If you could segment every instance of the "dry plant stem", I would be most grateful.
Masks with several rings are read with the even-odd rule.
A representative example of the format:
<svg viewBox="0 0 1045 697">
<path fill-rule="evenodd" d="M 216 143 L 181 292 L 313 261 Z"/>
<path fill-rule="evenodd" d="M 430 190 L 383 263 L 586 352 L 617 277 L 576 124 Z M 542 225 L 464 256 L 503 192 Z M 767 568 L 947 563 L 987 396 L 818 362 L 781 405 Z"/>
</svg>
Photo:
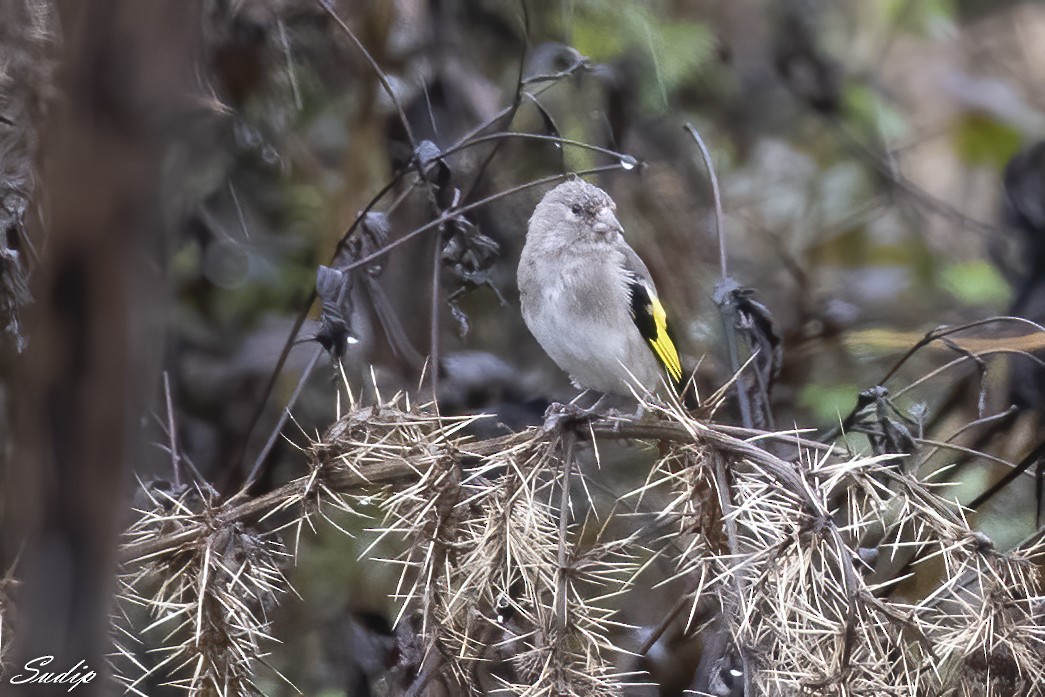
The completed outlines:
<svg viewBox="0 0 1045 697">
<path fill-rule="evenodd" d="M 754 423 L 749 396 L 746 389 L 743 375 L 738 374 L 742 369 L 737 348 L 737 341 L 735 325 L 729 312 L 721 311 L 720 315 L 723 325 L 723 329 L 726 336 L 726 346 L 732 374 L 736 376 L 734 388 L 736 392 L 741 414 L 741 421 L 744 427 L 753 429 Z M 721 305 L 719 310 L 725 310 Z"/>
<path fill-rule="evenodd" d="M 243 492 L 247 490 L 255 483 L 257 476 L 276 443 L 287 421 L 290 417 L 290 412 L 320 358 L 324 352 L 323 347 L 317 346 L 310 361 L 305 367 L 295 389 L 281 413 L 279 420 L 273 429 L 267 442 L 258 455 L 254 464 L 242 488 Z"/>
<path fill-rule="evenodd" d="M 958 429 L 950 436 L 942 441 L 949 444 L 956 440 L 963 434 L 974 428 L 985 425 L 997 424 L 997 422 L 1004 421 L 1015 415 L 1018 411 L 1018 407 L 1012 405 L 1004 411 L 977 419 L 962 426 Z M 913 471 L 918 472 L 928 461 L 932 457 L 942 448 L 935 446 L 922 457 L 915 466 Z M 979 448 L 972 448 L 979 455 Z"/>
<path fill-rule="evenodd" d="M 277 16 L 277 26 L 282 49 L 284 53 L 286 65 L 286 70 L 290 84 L 295 106 L 298 111 L 303 110 L 303 102 L 291 53 L 291 49 L 286 30 L 285 24 L 281 18 Z"/>
<path fill-rule="evenodd" d="M 193 477 L 195 483 L 200 485 L 205 489 L 213 491 L 210 485 L 200 472 L 190 457 L 183 452 L 179 452 L 179 461 L 188 471 Z M 169 438 L 169 425 L 154 412 L 150 416 L 160 429 L 163 434 Z M 165 446 L 159 443 L 155 443 L 159 447 L 169 451 L 169 446 Z"/>
<path fill-rule="evenodd" d="M 311 308 L 318 296 L 317 291 L 313 289 L 292 327 L 277 360 L 274 368 L 271 372 L 251 417 L 250 423 L 243 437 L 238 456 L 233 461 L 236 467 L 242 465 L 252 435 L 262 415 L 291 350 Z M 233 473 L 230 468 L 225 475 L 226 479 L 233 477 Z M 215 478 L 215 485 L 219 488 L 225 487 Z"/>
<path fill-rule="evenodd" d="M 1033 361 L 1038 369 L 1045 369 L 1045 362 L 1027 351 L 1001 348 L 980 351 L 979 353 L 962 355 L 945 364 L 938 367 L 914 380 L 892 393 L 894 399 L 898 398 L 921 386 L 928 381 L 951 369 L 971 361 L 977 364 L 977 368 L 982 363 L 984 358 L 997 355 L 1014 355 Z"/>
<path fill-rule="evenodd" d="M 420 373 L 425 367 L 426 360 L 414 347 L 411 341 L 407 336 L 386 293 L 378 280 L 368 274 L 362 274 L 364 285 L 370 301 L 385 334 L 395 354 L 402 358 L 410 368 Z"/>
<path fill-rule="evenodd" d="M 838 561 L 842 567 L 848 610 L 844 650 L 847 657 L 852 649 L 856 612 L 856 593 L 859 586 L 859 577 L 840 530 L 814 496 L 807 482 L 790 464 L 763 451 L 759 451 L 749 444 L 721 434 L 707 428 L 708 439 L 719 447 L 733 452 L 740 457 L 748 460 L 783 484 L 786 489 L 801 498 L 810 516 L 815 517 L 836 549 Z M 717 485 L 731 551 L 731 555 L 736 553 L 735 523 L 730 516 L 732 505 L 728 498 L 728 486 L 723 463 L 719 459 L 716 463 Z M 745 685 L 748 679 L 747 660 L 743 653 L 742 647 L 738 647 L 745 662 Z M 742 582 L 736 573 L 738 591 L 742 589 Z M 747 689 L 745 694 L 755 694 Z"/>
<path fill-rule="evenodd" d="M 310 311 L 318 296 L 316 289 L 312 288 L 299 313 L 283 345 L 275 366 L 268 379 L 253 413 L 238 455 L 234 462 L 242 463 L 250 438 L 262 415 L 297 337 Z M 372 197 L 341 236 L 331 257 L 331 263 L 335 263 L 351 236 L 367 216 L 377 205 L 401 180 L 410 169 L 402 168 L 395 173 L 387 184 Z M 383 321 L 387 318 L 378 302 L 375 290 L 380 291 L 380 286 L 375 279 L 365 275 L 366 282 L 379 317 Z M 416 367 L 422 366 L 425 362 L 408 343 L 399 347 L 404 350 L 407 359 Z M 404 201 L 406 197 L 418 184 L 414 182 L 389 207 L 386 213 L 393 211 Z"/>
<path fill-rule="evenodd" d="M 179 452 L 177 445 L 176 432 L 168 372 L 164 371 L 163 376 L 166 406 L 168 421 L 168 436 L 170 444 L 170 452 L 173 475 L 173 481 L 175 489 L 180 489 L 182 484 L 181 467 Z"/>
<path fill-rule="evenodd" d="M 727 265 L 726 239 L 724 225 L 724 218 L 719 187 L 717 177 L 709 151 L 695 127 L 691 124 L 687 123 L 684 128 L 695 141 L 699 148 L 708 171 L 715 205 L 717 230 L 719 242 L 720 269 L 722 281 L 725 281 L 728 276 Z"/>
<path fill-rule="evenodd" d="M 1045 327 L 1023 318 L 1008 316 L 996 316 L 952 327 L 945 326 L 936 328 L 926 333 L 924 337 L 904 353 L 877 384 L 881 387 L 918 351 L 935 341 L 960 332 L 994 323 L 1010 322 L 1018 324 L 1028 325 L 1037 331 L 1045 332 Z"/>
<path fill-rule="evenodd" d="M 691 442 L 703 440 L 738 457 L 756 460 L 765 471 L 791 491 L 795 492 L 808 505 L 816 507 L 816 502 L 809 493 L 803 479 L 791 464 L 733 435 L 729 431 L 741 430 L 734 427 L 706 426 L 694 434 L 680 426 L 669 424 L 636 424 L 613 422 L 613 423 L 592 423 L 591 432 L 596 437 L 614 439 L 640 439 Z M 794 442 L 794 437 L 789 434 L 780 434 L 781 440 Z M 760 433 L 754 429 L 741 429 L 745 433 Z"/>
<path fill-rule="evenodd" d="M 721 457 L 715 457 L 715 470 L 716 488 L 731 557 L 735 559 L 740 557 L 740 549 L 730 493 L 729 480 Z M 742 664 L 745 695 L 755 695 L 753 683 L 753 676 L 745 648 L 741 642 L 739 636 L 733 637 L 737 652 Z M 731 576 L 736 588 L 736 599 L 732 601 L 742 605 L 745 595 L 744 587 L 747 575 L 742 569 L 737 569 Z M 740 606 L 731 612 L 735 616 L 746 617 L 748 613 Z M 721 598 L 724 603 L 731 600 L 726 596 Z"/>
<path fill-rule="evenodd" d="M 440 353 L 439 349 L 441 309 L 441 277 L 443 242 L 443 233 L 444 228 L 440 228 L 440 233 L 434 236 L 433 247 L 430 318 L 430 338 L 429 367 L 431 378 L 431 391 L 433 404 L 438 402 L 439 367 Z"/>
<path fill-rule="evenodd" d="M 509 114 L 513 113 L 515 105 L 509 105 L 490 117 L 484 122 L 475 127 L 459 139 L 458 144 L 446 152 L 452 152 L 461 145 L 476 138 L 481 133 Z M 583 63 L 578 63 L 565 70 L 550 76 L 544 76 L 549 83 L 529 94 L 539 96 L 554 86 L 559 80 L 574 74 L 579 68 L 583 67 Z M 533 79 L 523 80 L 522 85 L 532 84 Z M 525 68 L 520 62 L 520 72 Z"/>
<path fill-rule="evenodd" d="M 423 665 L 418 675 L 404 694 L 403 697 L 420 697 L 424 693 L 425 689 L 439 673 L 443 663 L 442 657 L 438 650 L 432 649 L 423 661 Z"/>
<path fill-rule="evenodd" d="M 420 178 L 427 187 L 429 183 L 424 165 L 417 156 L 418 144 L 401 103 L 387 76 L 348 25 L 339 17 L 325 0 L 315 0 L 325 10 L 351 40 L 362 54 L 377 76 L 393 103 L 414 155 L 414 164 Z M 442 251 L 441 236 L 437 236 L 434 244 L 431 311 L 430 324 L 430 359 L 429 364 L 432 396 L 434 401 L 438 392 L 439 370 L 439 337 Z M 449 220 L 456 216 L 450 216 Z"/>
<path fill-rule="evenodd" d="M 522 54 L 519 58 L 518 74 L 512 102 L 507 109 L 505 114 L 504 126 L 505 130 L 510 126 L 514 119 L 522 102 L 523 78 L 526 56 L 529 49 L 529 18 L 527 4 L 524 0 L 520 3 L 523 16 L 522 28 L 524 38 Z M 472 183 L 462 200 L 467 201 L 471 199 L 483 178 L 488 167 L 503 146 L 504 141 L 502 140 L 496 143 L 477 170 L 477 174 L 473 179 Z"/>
<path fill-rule="evenodd" d="M 504 131 L 477 137 L 453 146 L 444 151 L 442 156 L 448 156 L 480 144 L 492 141 L 501 142 L 512 139 L 533 140 L 552 143 L 557 145 L 574 147 L 607 156 L 619 160 L 632 158 L 628 154 L 576 140 L 553 135 L 518 132 L 512 132 Z"/>
<path fill-rule="evenodd" d="M 552 136 L 533 134 L 517 134 L 509 132 L 494 133 L 483 136 L 479 135 L 506 116 L 513 115 L 518 106 L 513 103 L 493 115 L 460 138 L 451 146 L 442 151 L 441 156 L 445 158 L 471 147 L 493 140 L 517 137 L 531 137 L 559 141 L 566 140 Z M 393 178 L 371 202 L 357 218 L 339 242 L 338 251 L 342 248 L 348 237 L 365 215 L 406 173 L 409 169 L 402 169 L 395 174 Z M 604 150 L 595 146 L 578 141 L 564 143 L 592 149 Z M 556 84 L 552 82 L 532 94 L 539 96 Z M 619 158 L 626 157 L 622 154 L 606 150 L 607 154 L 612 154 Z M 463 200 L 470 200 L 473 191 L 470 190 Z M 565 72 L 556 78 L 567 77 L 572 72 Z M 396 203 L 396 205 L 401 202 L 402 196 Z M 506 123 L 510 124 L 511 119 Z"/>
<path fill-rule="evenodd" d="M 650 633 L 639 647 L 636 653 L 641 656 L 645 656 L 652 648 L 687 604 L 690 602 L 689 593 L 684 593 L 677 599 L 672 607 L 660 622 Z"/>
<path fill-rule="evenodd" d="M 737 375 L 741 369 L 734 318 L 731 311 L 727 311 L 727 307 L 732 307 L 730 303 L 719 306 L 725 335 L 728 355 L 732 372 L 736 376 L 735 387 L 743 425 L 748 428 L 753 427 L 754 421 L 749 397 L 743 376 Z M 716 222 L 719 245 L 719 252 L 721 283 L 725 284 L 728 280 L 726 237 L 724 225 L 724 217 L 717 177 L 709 151 L 699 133 L 692 124 L 686 124 L 684 128 L 696 142 L 708 171 L 716 210 Z"/>
<path fill-rule="evenodd" d="M 689 442 L 703 440 L 739 458 L 754 458 L 762 469 L 788 489 L 803 497 L 812 509 L 817 510 L 805 482 L 793 466 L 744 441 L 709 427 L 694 434 L 681 427 L 665 425 L 657 427 L 625 424 L 595 424 L 590 432 L 596 437 L 620 440 L 637 438 Z M 368 466 L 364 471 L 353 471 L 346 468 L 327 469 L 322 475 L 326 486 L 336 492 L 350 492 L 364 487 L 408 482 L 418 479 L 420 469 L 429 458 L 413 457 L 402 459 L 392 459 Z M 256 520 L 285 505 L 287 501 L 301 497 L 314 482 L 314 475 L 309 474 L 264 495 L 237 503 L 237 498 L 227 502 L 216 516 L 213 525 L 226 525 L 234 522 Z M 182 545 L 193 543 L 211 533 L 212 525 L 199 524 L 175 533 L 124 547 L 119 554 L 123 564 L 133 564 L 172 552 Z M 524 435 L 505 436 L 472 443 L 455 441 L 447 445 L 458 456 L 487 457 L 503 451 Z M 843 564 L 851 560 L 845 554 Z M 568 502 L 562 509 L 568 511 Z"/>
<path fill-rule="evenodd" d="M 1029 550 L 1041 544 L 1045 539 L 1045 524 L 1028 537 L 1023 540 L 1010 550 L 1010 554 Z M 973 582 L 977 580 L 977 575 L 970 569 L 966 569 L 961 576 L 953 581 L 951 585 L 957 589 L 965 588 Z M 941 594 L 927 600 L 923 605 L 923 609 L 932 609 L 949 600 L 945 595 Z"/>
<path fill-rule="evenodd" d="M 1008 473 L 993 485 L 966 505 L 970 509 L 976 510 L 993 497 L 1000 491 L 1040 460 L 1045 454 L 1045 443 L 1041 443 Z"/>
<path fill-rule="evenodd" d="M 961 453 L 969 456 L 983 459 L 994 463 L 1003 465 L 1011 469 L 1017 468 L 1017 464 L 999 457 L 946 441 L 939 441 L 931 439 L 921 438 L 912 438 L 916 444 L 930 446 L 936 449 L 942 449 Z M 867 432 L 863 429 L 854 429 L 854 432 Z"/>
<path fill-rule="evenodd" d="M 377 76 L 386 92 L 394 104 L 397 114 L 411 144 L 413 153 L 417 151 L 417 143 L 401 103 L 387 76 L 369 52 L 347 24 L 340 17 L 326 0 L 316 0 L 317 4 L 332 18 L 339 27 L 350 39 L 363 56 Z M 418 161 L 417 167 L 423 178 L 423 168 Z"/>
<path fill-rule="evenodd" d="M 440 228 L 447 222 L 458 216 L 476 209 L 493 202 L 528 189 L 533 188 L 564 179 L 569 175 L 563 174 L 558 174 L 545 177 L 518 185 L 445 213 L 437 218 L 415 229 L 367 256 L 344 267 L 345 271 L 351 270 L 369 263 L 386 255 L 393 249 L 434 228 Z M 603 166 L 579 171 L 574 174 L 580 176 L 624 169 L 621 163 Z"/>
<path fill-rule="evenodd" d="M 562 630 L 566 629 L 568 604 L 567 593 L 567 535 L 570 501 L 570 481 L 574 454 L 577 437 L 576 433 L 571 429 L 563 437 L 563 452 L 562 467 L 563 471 L 561 486 L 559 519 L 558 562 L 558 577 L 557 582 L 558 602 L 556 608 L 556 615 L 558 627 Z"/>
<path fill-rule="evenodd" d="M 850 454 L 845 448 L 827 443 L 803 438 L 799 432 L 777 432 L 724 424 L 716 424 L 715 429 L 723 433 L 750 441 L 761 440 L 772 440 L 826 453 L 842 456 Z"/>
</svg>

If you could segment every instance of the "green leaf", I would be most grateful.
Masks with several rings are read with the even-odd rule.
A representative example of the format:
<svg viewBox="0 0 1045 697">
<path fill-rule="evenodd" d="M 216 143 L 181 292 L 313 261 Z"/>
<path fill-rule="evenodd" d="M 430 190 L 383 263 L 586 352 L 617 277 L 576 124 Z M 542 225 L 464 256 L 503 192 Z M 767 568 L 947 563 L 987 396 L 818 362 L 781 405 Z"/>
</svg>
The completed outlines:
<svg viewBox="0 0 1045 697">
<path fill-rule="evenodd" d="M 1019 131 L 1008 125 L 981 113 L 968 113 L 962 118 L 954 132 L 954 146 L 960 158 L 967 164 L 974 166 L 989 166 L 1001 171 L 1007 163 L 1020 149 L 1022 139 Z"/>
<path fill-rule="evenodd" d="M 995 266 L 984 260 L 951 264 L 940 270 L 940 283 L 943 288 L 960 301 L 969 305 L 1002 305 L 1009 301 L 1011 294 L 1010 286 L 997 270 Z"/>
</svg>

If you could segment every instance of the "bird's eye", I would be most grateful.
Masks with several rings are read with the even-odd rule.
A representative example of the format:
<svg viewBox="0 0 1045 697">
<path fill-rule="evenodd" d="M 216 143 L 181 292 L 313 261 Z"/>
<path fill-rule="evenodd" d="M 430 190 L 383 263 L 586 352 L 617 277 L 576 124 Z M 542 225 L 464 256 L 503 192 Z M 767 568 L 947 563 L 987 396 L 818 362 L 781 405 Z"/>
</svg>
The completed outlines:
<svg viewBox="0 0 1045 697">
<path fill-rule="evenodd" d="M 571 212 L 575 215 L 581 215 L 582 211 L 581 205 L 575 204 L 571 206 Z"/>
</svg>

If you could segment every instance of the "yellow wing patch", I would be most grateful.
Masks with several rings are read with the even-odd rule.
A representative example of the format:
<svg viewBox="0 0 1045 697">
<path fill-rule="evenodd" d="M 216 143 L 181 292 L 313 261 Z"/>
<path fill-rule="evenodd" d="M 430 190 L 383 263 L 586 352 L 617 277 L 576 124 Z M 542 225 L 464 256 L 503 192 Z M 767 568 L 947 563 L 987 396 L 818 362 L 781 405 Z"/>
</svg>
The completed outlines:
<svg viewBox="0 0 1045 697">
<path fill-rule="evenodd" d="M 673 380 L 677 383 L 682 380 L 682 368 L 677 350 L 667 331 L 667 318 L 665 309 L 656 296 L 649 298 L 656 331 L 654 338 L 647 339 L 654 352 Z"/>
</svg>

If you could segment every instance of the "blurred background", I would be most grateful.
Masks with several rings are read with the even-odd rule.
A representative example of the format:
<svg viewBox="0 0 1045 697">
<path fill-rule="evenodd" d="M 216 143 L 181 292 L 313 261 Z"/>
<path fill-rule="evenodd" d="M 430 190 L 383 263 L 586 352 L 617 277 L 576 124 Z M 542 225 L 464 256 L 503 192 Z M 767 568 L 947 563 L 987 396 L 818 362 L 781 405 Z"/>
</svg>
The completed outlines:
<svg viewBox="0 0 1045 697">
<path fill-rule="evenodd" d="M 496 412 L 486 436 L 540 422 L 546 405 L 575 392 L 526 331 L 519 313 L 514 274 L 529 215 L 549 185 L 523 186 L 568 171 L 602 169 L 590 179 L 612 193 L 628 239 L 649 266 L 704 395 L 726 383 L 731 373 L 713 293 L 720 278 L 714 208 L 706 168 L 684 125 L 691 122 L 707 142 L 720 181 L 730 274 L 770 312 L 784 351 L 770 398 L 775 425 L 831 430 L 929 329 L 1006 315 L 1045 321 L 1045 4 L 1000 0 L 569 0 L 342 0 L 67 1 L 3 0 L 0 4 L 0 289 L 3 337 L 0 427 L 3 432 L 4 566 L 25 579 L 68 579 L 22 589 L 23 605 L 48 619 L 25 624 L 29 655 L 51 652 L 55 636 L 91 636 L 104 610 L 116 532 L 129 522 L 134 480 L 173 484 L 170 424 L 175 424 L 175 450 L 223 495 L 249 483 L 256 494 L 306 471 L 301 446 L 332 423 L 336 401 L 335 370 L 313 338 L 330 334 L 314 295 L 319 265 L 346 267 L 453 209 L 492 199 L 466 211 L 467 224 L 429 228 L 347 274 L 336 334 L 349 382 L 366 400 L 404 390 L 428 400 L 434 382 L 443 413 Z M 941 441 L 973 421 L 960 443 L 1013 463 L 1036 451 L 1045 375 L 1029 355 L 1045 345 L 1030 325 L 996 321 L 916 351 L 886 383 L 910 432 Z M 272 659 L 306 694 L 360 694 L 376 673 L 395 608 L 386 597 L 399 572 L 357 559 L 372 539 L 321 531 L 303 539 L 291 581 L 304 600 L 285 600 L 273 631 L 285 641 Z M 1033 469 L 981 506 L 976 523 L 1005 548 L 1037 528 Z M 955 471 L 961 501 L 973 499 L 1011 468 L 996 461 L 968 458 Z M 89 638 L 67 649 L 98 655 L 101 644 Z M 284 408 L 293 400 L 293 418 L 277 438 Z M 867 452 L 868 440 L 854 433 L 849 445 Z M 739 420 L 729 404 L 720 419 Z"/>
</svg>

